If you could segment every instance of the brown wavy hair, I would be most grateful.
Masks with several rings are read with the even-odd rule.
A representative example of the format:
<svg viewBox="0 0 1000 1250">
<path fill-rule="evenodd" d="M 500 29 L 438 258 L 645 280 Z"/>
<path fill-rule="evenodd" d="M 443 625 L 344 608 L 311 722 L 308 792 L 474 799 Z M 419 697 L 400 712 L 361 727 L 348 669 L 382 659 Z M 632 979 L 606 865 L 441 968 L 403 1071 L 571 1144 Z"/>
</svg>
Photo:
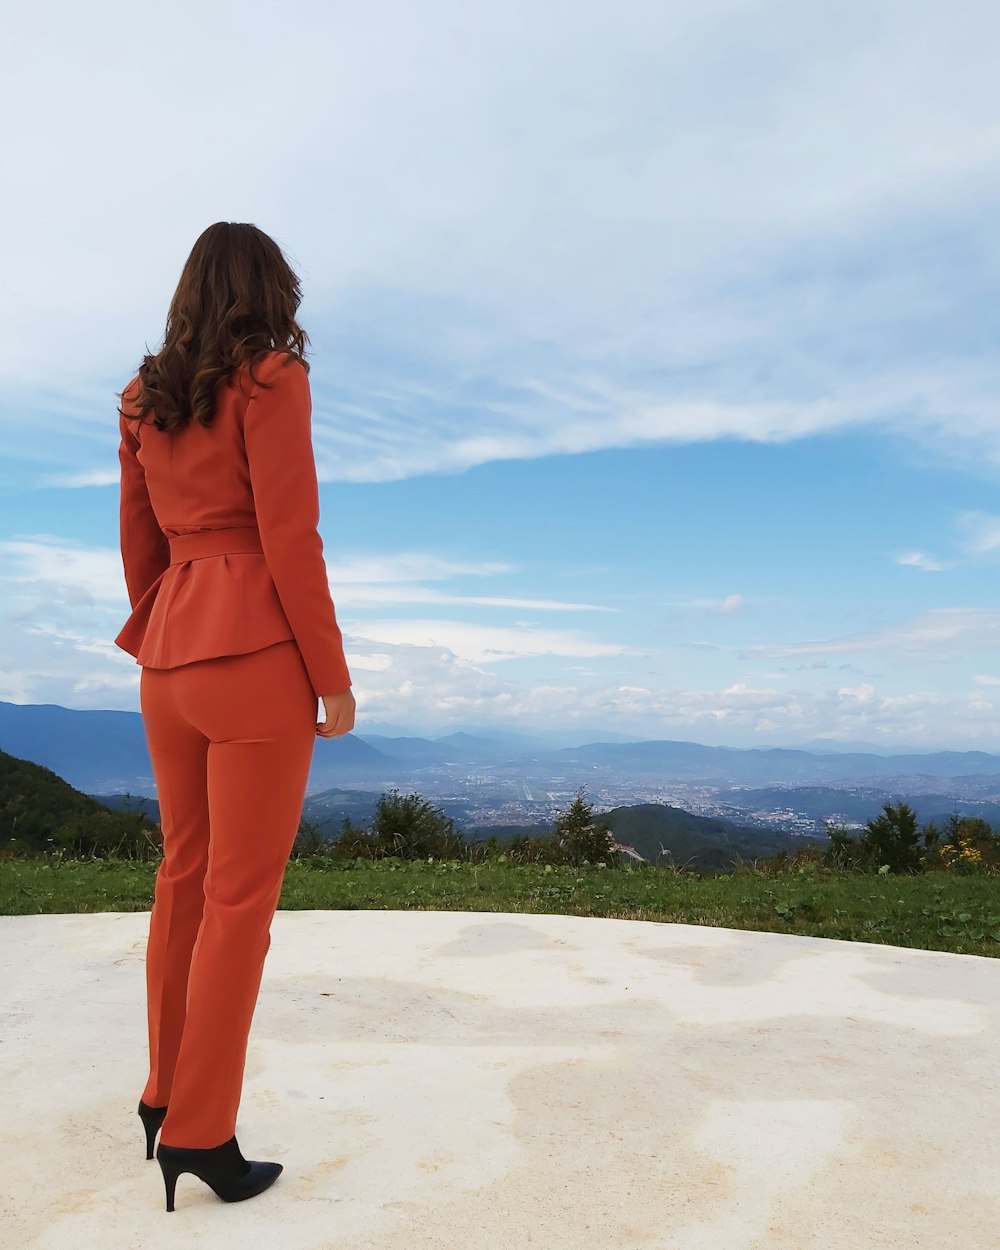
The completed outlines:
<svg viewBox="0 0 1000 1250">
<path fill-rule="evenodd" d="M 217 388 L 246 362 L 253 383 L 269 387 L 253 374 L 253 363 L 269 351 L 280 350 L 310 370 L 304 354 L 308 336 L 295 320 L 301 300 L 301 283 L 276 242 L 253 224 L 219 221 L 205 229 L 191 249 L 169 308 L 163 346 L 156 354 L 146 353 L 138 369 L 139 393 L 130 396 L 128 417 L 144 419 L 154 412 L 153 426 L 164 431 L 184 428 L 193 418 L 210 427 L 214 416 Z M 124 400 L 128 386 L 117 397 Z"/>
</svg>

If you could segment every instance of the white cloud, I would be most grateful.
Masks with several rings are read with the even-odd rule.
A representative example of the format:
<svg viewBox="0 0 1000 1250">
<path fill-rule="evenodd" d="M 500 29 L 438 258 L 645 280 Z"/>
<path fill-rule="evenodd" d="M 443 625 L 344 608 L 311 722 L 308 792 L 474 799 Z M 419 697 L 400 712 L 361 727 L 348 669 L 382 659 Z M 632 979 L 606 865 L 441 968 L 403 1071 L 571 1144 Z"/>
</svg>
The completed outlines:
<svg viewBox="0 0 1000 1250">
<path fill-rule="evenodd" d="M 36 483 L 40 488 L 56 488 L 71 489 L 120 485 L 120 470 L 115 468 L 105 468 L 95 467 L 76 471 L 60 471 L 41 473 L 37 476 Z"/>
<path fill-rule="evenodd" d="M 53 593 L 65 602 L 74 597 L 77 603 L 100 602 L 116 603 L 127 600 L 121 554 L 117 549 L 97 548 L 68 540 L 63 536 L 42 533 L 0 540 L 0 556 L 6 557 L 2 576 L 6 586 L 4 597 L 8 605 L 6 616 L 11 618 L 30 609 L 32 593 L 37 591 L 38 603 L 43 607 Z"/>
<path fill-rule="evenodd" d="M 855 687 L 842 687 L 837 690 L 838 695 L 843 701 L 860 705 L 868 705 L 872 703 L 875 697 L 875 689 L 871 683 L 863 683 Z"/>
<path fill-rule="evenodd" d="M 723 697 L 734 696 L 740 696 L 742 705 L 746 706 L 750 700 L 756 700 L 764 705 L 768 705 L 773 701 L 773 697 L 779 693 L 773 688 L 754 688 L 744 681 L 739 681 L 725 688 L 722 692 Z"/>
<path fill-rule="evenodd" d="M 897 563 L 904 566 L 912 566 L 927 571 L 944 571 L 948 566 L 926 553 L 918 551 L 901 554 L 897 559 Z"/>
<path fill-rule="evenodd" d="M 979 511 L 971 511 L 962 514 L 958 519 L 959 528 L 963 531 L 962 544 L 967 551 L 975 555 L 1000 552 L 1000 516 Z"/>
<path fill-rule="evenodd" d="M 470 6 L 462 0 L 376 0 L 352 7 L 304 0 L 287 28 L 256 0 L 239 10 L 178 0 L 167 21 L 151 7 L 106 0 L 95 6 L 21 5 L 5 19 L 7 150 L 19 186 L 0 206 L 8 239 L 0 329 L 1 464 L 16 483 L 78 489 L 116 486 L 114 395 L 162 333 L 168 301 L 194 237 L 214 219 L 254 220 L 285 246 L 304 281 L 303 320 L 313 339 L 314 436 L 321 481 L 381 482 L 512 459 L 736 439 L 766 444 L 868 431 L 987 477 L 1000 469 L 1000 366 L 978 333 L 997 263 L 993 207 L 1000 187 L 999 7 L 985 0 L 954 10 L 919 0 L 850 1 L 834 5 L 718 0 L 615 6 L 608 0 Z M 612 612 L 600 602 L 463 592 L 516 566 L 402 551 L 330 560 L 330 584 L 353 629 L 352 652 L 385 716 L 481 709 L 558 721 L 613 712 L 653 726 L 739 733 L 908 734 L 986 727 L 990 681 L 975 679 L 977 697 L 894 692 L 844 658 L 854 652 L 922 662 L 996 651 L 997 613 L 952 607 L 851 636 L 747 648 L 746 657 L 814 655 L 780 682 L 830 679 L 826 691 L 772 692 L 731 665 L 729 646 L 678 641 L 694 664 L 717 665 L 715 682 L 684 669 L 688 689 L 637 682 L 643 649 L 589 639 L 586 630 L 386 618 L 392 605 L 531 613 Z M 120 557 L 52 534 L 8 537 L 2 637 L 11 691 L 51 700 L 133 697 L 137 673 L 127 657 L 103 650 L 125 616 Z M 996 554 L 997 517 L 972 511 L 960 518 L 955 553 L 907 552 L 899 561 L 929 572 Z M 501 681 L 476 664 L 592 656 L 585 689 Z M 220 45 L 239 67 L 267 66 L 267 90 L 243 90 L 235 123 L 229 86 L 217 74 Z M 751 601 L 736 593 L 681 603 L 724 615 L 731 636 Z M 386 641 L 360 636 L 371 608 Z M 158 159 L 135 166 L 154 133 Z M 608 618 L 631 640 L 628 614 Z M 293 100 L 292 125 L 273 100 Z"/>
<path fill-rule="evenodd" d="M 958 539 L 959 553 L 948 563 L 921 551 L 913 551 L 897 556 L 897 562 L 901 565 L 907 565 L 930 571 L 941 571 L 975 561 L 979 557 L 1000 553 L 1000 516 L 980 511 L 967 511 L 955 517 L 955 526 L 959 533 Z"/>
<path fill-rule="evenodd" d="M 795 744 L 815 735 L 891 743 L 906 741 L 932 748 L 948 745 L 1000 750 L 1000 704 L 986 693 L 1000 681 L 984 673 L 975 679 L 977 690 L 946 697 L 931 691 L 881 692 L 873 682 L 814 690 L 762 687 L 750 677 L 706 686 L 672 681 L 642 682 L 610 679 L 606 670 L 576 666 L 571 681 L 538 675 L 521 679 L 491 670 L 495 662 L 585 656 L 625 656 L 623 646 L 594 644 L 579 634 L 521 624 L 505 630 L 448 620 L 346 622 L 345 635 L 359 708 L 358 733 L 371 723 L 388 722 L 428 734 L 470 721 L 510 728 L 564 728 L 601 726 L 640 737 L 678 737 L 730 745 Z M 119 614 L 94 603 L 88 612 L 54 594 L 25 621 L 0 618 L 0 649 L 15 662 L 0 674 L 0 699 L 25 703 L 55 702 L 64 706 L 138 709 L 139 666 L 111 643 L 111 630 L 120 624 Z"/>
</svg>

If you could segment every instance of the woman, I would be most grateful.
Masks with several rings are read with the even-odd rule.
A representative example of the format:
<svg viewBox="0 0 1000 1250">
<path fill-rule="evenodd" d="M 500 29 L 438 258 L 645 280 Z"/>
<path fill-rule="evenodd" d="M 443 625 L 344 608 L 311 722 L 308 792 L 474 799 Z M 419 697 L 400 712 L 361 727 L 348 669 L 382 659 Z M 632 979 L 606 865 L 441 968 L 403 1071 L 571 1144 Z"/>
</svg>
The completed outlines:
<svg viewBox="0 0 1000 1250">
<path fill-rule="evenodd" d="M 146 960 L 150 1072 L 139 1106 L 151 1159 L 156 1131 L 163 1127 L 157 1152 L 172 1212 L 177 1175 L 195 1173 L 226 1201 L 246 1200 L 274 1183 L 282 1164 L 245 1160 L 234 1135 L 249 1034 L 283 877 L 298 829 L 316 737 L 339 737 L 353 730 L 356 708 L 318 531 L 318 486 L 311 439 L 311 397 L 304 351 L 307 336 L 296 322 L 301 285 L 274 241 L 251 224 L 217 222 L 195 241 L 170 306 L 163 348 L 144 361 L 120 397 L 121 553 L 132 612 L 114 642 L 141 664 L 140 704 L 160 805 L 164 857 L 157 873 Z M 325 719 L 317 724 L 317 699 L 324 703 Z"/>
</svg>

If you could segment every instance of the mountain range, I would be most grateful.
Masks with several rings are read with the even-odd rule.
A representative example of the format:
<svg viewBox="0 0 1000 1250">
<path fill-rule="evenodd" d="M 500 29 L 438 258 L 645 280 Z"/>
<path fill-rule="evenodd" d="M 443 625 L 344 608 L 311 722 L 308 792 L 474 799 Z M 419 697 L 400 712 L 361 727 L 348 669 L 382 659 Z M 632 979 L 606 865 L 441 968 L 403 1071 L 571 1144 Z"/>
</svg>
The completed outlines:
<svg viewBox="0 0 1000 1250">
<path fill-rule="evenodd" d="M 925 753 L 879 754 L 873 752 L 710 746 L 684 740 L 600 741 L 556 748 L 531 737 L 485 729 L 478 733 L 455 732 L 433 738 L 355 732 L 336 739 L 317 740 L 309 786 L 310 792 L 336 785 L 406 784 L 428 770 L 449 770 L 457 774 L 473 766 L 520 770 L 534 778 L 571 772 L 596 778 L 675 781 L 718 786 L 747 786 L 851 784 L 909 778 L 969 778 L 1000 788 L 1000 755 L 978 751 L 938 751 Z M 153 777 L 142 718 L 139 712 L 69 709 L 56 704 L 28 705 L 0 701 L 0 749 L 50 768 L 87 793 L 150 792 Z"/>
</svg>

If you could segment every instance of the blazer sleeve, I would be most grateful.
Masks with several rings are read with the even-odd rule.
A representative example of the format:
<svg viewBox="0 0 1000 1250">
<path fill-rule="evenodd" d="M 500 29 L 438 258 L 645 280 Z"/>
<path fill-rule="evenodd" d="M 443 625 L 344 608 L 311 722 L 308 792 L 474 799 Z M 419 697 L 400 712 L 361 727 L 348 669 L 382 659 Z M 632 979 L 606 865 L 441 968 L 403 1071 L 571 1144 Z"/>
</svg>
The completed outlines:
<svg viewBox="0 0 1000 1250">
<path fill-rule="evenodd" d="M 267 564 L 317 697 L 342 693 L 352 685 L 335 608 L 330 591 L 319 525 L 319 490 L 311 434 L 311 394 L 307 372 L 298 361 L 277 353 L 254 365 L 254 373 L 271 386 L 264 388 L 254 383 L 244 416 L 244 439 L 259 531 Z"/>
<path fill-rule="evenodd" d="M 124 416 L 120 411 L 119 420 L 121 438 L 119 452 L 121 471 L 120 504 L 120 544 L 124 572 L 130 603 L 133 610 L 145 593 L 170 564 L 169 542 L 159 525 L 148 494 L 144 470 L 137 457 L 139 442 L 128 426 Z"/>
</svg>

